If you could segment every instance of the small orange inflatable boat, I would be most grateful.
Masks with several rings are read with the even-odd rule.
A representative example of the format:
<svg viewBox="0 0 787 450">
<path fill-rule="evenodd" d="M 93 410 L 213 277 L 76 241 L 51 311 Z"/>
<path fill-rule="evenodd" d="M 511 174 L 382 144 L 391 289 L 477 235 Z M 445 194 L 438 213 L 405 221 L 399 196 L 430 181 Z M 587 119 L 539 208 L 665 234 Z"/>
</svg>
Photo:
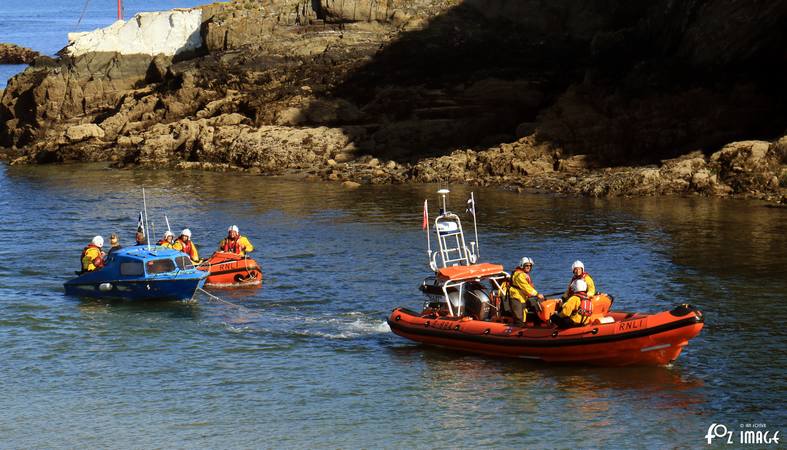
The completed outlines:
<svg viewBox="0 0 787 450">
<path fill-rule="evenodd" d="M 209 272 L 206 282 L 206 286 L 219 287 L 231 287 L 260 286 L 262 281 L 262 272 L 260 267 L 256 261 L 250 258 L 230 252 L 217 251 L 198 268 Z"/>
</svg>

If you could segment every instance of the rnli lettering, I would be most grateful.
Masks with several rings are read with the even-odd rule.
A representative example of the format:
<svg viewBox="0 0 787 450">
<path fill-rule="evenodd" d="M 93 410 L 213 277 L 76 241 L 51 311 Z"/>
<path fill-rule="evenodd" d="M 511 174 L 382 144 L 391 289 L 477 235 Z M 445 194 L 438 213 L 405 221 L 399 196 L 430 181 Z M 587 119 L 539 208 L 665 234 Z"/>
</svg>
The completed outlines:
<svg viewBox="0 0 787 450">
<path fill-rule="evenodd" d="M 634 320 L 619 323 L 618 332 L 623 332 L 635 330 L 644 328 L 646 324 L 646 319 L 642 319 L 638 320 Z"/>
</svg>

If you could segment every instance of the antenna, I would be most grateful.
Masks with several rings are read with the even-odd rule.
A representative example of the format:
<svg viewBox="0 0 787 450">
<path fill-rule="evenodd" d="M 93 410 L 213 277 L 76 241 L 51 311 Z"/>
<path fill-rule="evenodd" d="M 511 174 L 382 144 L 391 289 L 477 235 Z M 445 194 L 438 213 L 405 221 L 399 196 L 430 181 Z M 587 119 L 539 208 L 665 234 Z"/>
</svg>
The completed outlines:
<svg viewBox="0 0 787 450">
<path fill-rule="evenodd" d="M 165 220 L 167 227 L 167 231 L 170 231 L 171 233 L 170 223 L 169 223 L 167 215 L 165 213 Z"/>
<path fill-rule="evenodd" d="M 442 209 L 443 213 L 447 213 L 447 206 L 446 199 L 447 195 L 451 192 L 447 189 L 443 188 L 444 189 L 440 189 L 436 192 L 441 196 L 442 202 Z"/>
<path fill-rule="evenodd" d="M 150 252 L 151 249 L 150 240 L 150 236 L 148 232 L 148 219 L 146 205 L 146 201 L 145 190 L 143 186 L 142 190 L 143 198 L 144 223 L 144 231 L 146 238 L 147 243 L 147 247 Z"/>
<path fill-rule="evenodd" d="M 473 253 L 477 261 L 480 255 L 480 243 L 478 237 L 477 229 L 476 212 L 476 205 L 473 192 L 471 192 L 471 208 L 473 218 L 475 239 Z"/>
</svg>

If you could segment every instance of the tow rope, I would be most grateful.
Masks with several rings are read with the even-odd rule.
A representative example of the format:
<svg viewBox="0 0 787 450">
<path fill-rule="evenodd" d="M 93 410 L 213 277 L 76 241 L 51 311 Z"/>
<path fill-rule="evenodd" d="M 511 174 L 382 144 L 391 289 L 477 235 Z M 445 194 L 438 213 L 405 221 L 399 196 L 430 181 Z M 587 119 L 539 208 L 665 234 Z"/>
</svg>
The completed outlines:
<svg viewBox="0 0 787 450">
<path fill-rule="evenodd" d="M 197 290 L 205 295 L 210 299 L 220 303 L 222 303 L 247 312 L 251 312 L 251 310 L 241 305 L 236 304 L 220 298 L 220 297 L 216 296 L 201 288 L 197 288 Z"/>
</svg>

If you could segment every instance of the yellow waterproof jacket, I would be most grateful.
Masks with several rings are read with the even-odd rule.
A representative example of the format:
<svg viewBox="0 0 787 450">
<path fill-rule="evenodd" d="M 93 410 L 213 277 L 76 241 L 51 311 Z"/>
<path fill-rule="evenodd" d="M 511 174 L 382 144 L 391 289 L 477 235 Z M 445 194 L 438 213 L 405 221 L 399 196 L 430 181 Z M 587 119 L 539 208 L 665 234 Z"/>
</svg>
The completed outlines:
<svg viewBox="0 0 787 450">
<path fill-rule="evenodd" d="M 172 248 L 176 250 L 181 251 L 189 255 L 191 259 L 195 263 L 199 261 L 199 257 L 198 252 L 196 246 L 190 238 L 188 243 L 183 242 L 179 237 L 173 244 Z M 190 252 L 186 250 L 190 248 Z"/>
<path fill-rule="evenodd" d="M 571 286 L 576 279 L 582 279 L 586 282 L 587 286 L 587 295 L 589 298 L 594 296 L 596 294 L 596 290 L 593 279 L 591 277 L 588 272 L 584 272 L 579 276 L 574 276 L 570 282 L 566 292 L 564 295 L 564 298 L 568 298 L 574 295 L 574 293 L 571 288 Z"/>
<path fill-rule="evenodd" d="M 156 244 L 159 246 L 161 246 L 167 248 L 174 248 L 172 243 L 171 245 L 167 240 L 163 239 Z"/>
<path fill-rule="evenodd" d="M 250 242 L 245 236 L 241 236 L 235 241 L 233 241 L 228 238 L 223 239 L 219 244 L 219 250 L 234 253 L 241 255 L 244 255 L 254 250 L 254 246 Z"/>
<path fill-rule="evenodd" d="M 511 298 L 525 304 L 527 298 L 538 295 L 538 291 L 534 288 L 531 276 L 519 268 L 517 268 L 512 275 L 511 285 L 509 288 L 509 294 Z"/>
<path fill-rule="evenodd" d="M 81 259 L 83 271 L 94 271 L 99 267 L 95 265 L 96 258 L 101 258 L 102 254 L 101 249 L 91 244 L 85 248 L 82 254 L 82 259 Z"/>
<path fill-rule="evenodd" d="M 581 325 L 584 317 L 577 312 L 581 303 L 581 299 L 579 296 L 573 295 L 567 301 L 563 303 L 559 316 L 566 318 L 567 317 L 573 324 L 577 325 Z"/>
</svg>

